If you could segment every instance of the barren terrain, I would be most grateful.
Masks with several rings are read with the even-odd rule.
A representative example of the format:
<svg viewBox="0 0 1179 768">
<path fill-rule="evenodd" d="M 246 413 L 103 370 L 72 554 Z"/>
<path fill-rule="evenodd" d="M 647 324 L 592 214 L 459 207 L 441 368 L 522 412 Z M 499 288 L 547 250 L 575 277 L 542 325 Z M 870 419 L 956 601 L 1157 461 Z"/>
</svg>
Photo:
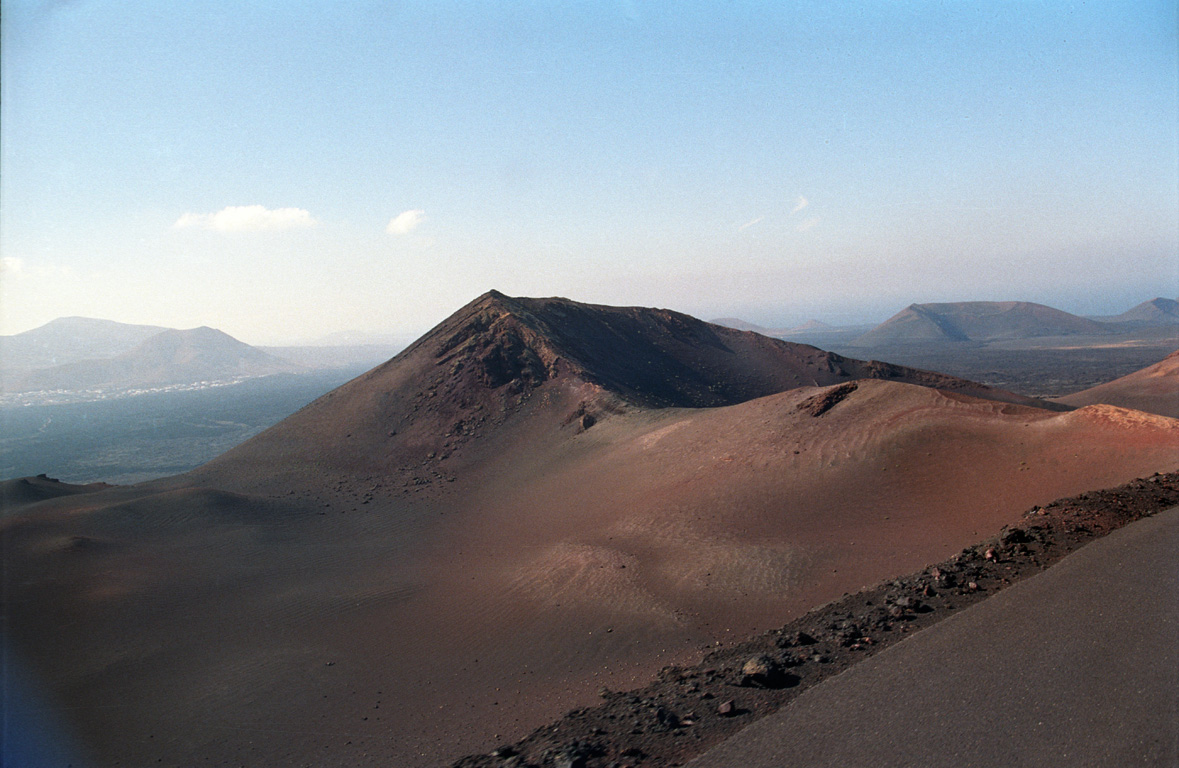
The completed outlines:
<svg viewBox="0 0 1179 768">
<path fill-rule="evenodd" d="M 623 692 L 600 690 L 601 703 L 569 713 L 516 743 L 502 745 L 489 754 L 468 756 L 454 764 L 463 768 L 578 764 L 586 768 L 601 766 L 675 766 L 734 736 L 733 754 L 742 753 L 745 727 L 789 704 L 807 690 L 924 629 L 1054 565 L 1079 548 L 1130 523 L 1174 507 L 1179 501 L 1179 473 L 1140 479 L 1116 488 L 1064 499 L 1028 510 L 1018 524 L 921 570 L 841 597 L 762 635 L 708 652 L 697 665 L 664 667 L 654 681 L 640 689 Z M 895 734 L 857 734 L 859 740 L 875 740 L 889 746 L 889 764 L 910 764 L 913 753 L 905 749 L 913 740 L 938 741 L 931 725 L 942 712 L 923 711 L 909 716 L 920 723 L 899 745 Z M 1038 744 L 1013 744 L 1002 735 L 994 735 L 984 741 L 1001 744 L 1010 757 L 1038 748 Z M 792 753 L 757 755 L 766 764 L 812 764 Z M 705 763 L 712 765 L 738 764 L 722 751 Z M 1007 681 L 985 681 L 988 691 L 1000 690 Z M 842 765 L 828 753 L 814 763 Z M 847 741 L 847 734 L 826 734 L 827 741 Z M 1100 708 L 1091 708 L 1083 718 L 1099 717 Z"/>
<path fill-rule="evenodd" d="M 623 691 L 644 685 L 662 666 L 698 661 L 701 651 L 780 626 L 848 592 L 920 569 L 1015 524 L 1031 506 L 1175 468 L 1179 420 L 1099 404 L 1074 411 L 938 374 L 857 360 L 704 323 L 662 310 L 597 307 L 560 300 L 514 300 L 494 293 L 481 297 L 394 359 L 192 473 L 150 483 L 6 504 L 3 520 L 7 636 L 93 764 L 436 765 L 515 741 L 569 709 L 595 703 L 602 687 Z"/>
<path fill-rule="evenodd" d="M 1072 406 L 1083 406 L 1098 403 L 1112 404 L 1179 419 L 1179 352 L 1174 352 L 1158 363 L 1094 387 L 1059 398 L 1056 401 Z"/>
</svg>

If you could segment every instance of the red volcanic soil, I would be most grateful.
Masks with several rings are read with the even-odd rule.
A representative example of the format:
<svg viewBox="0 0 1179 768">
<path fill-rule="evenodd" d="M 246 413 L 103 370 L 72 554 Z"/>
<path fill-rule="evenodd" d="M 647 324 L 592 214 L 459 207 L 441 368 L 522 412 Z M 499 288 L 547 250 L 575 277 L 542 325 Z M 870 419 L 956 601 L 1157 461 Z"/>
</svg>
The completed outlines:
<svg viewBox="0 0 1179 768">
<path fill-rule="evenodd" d="M 1157 575 L 1170 567 L 1179 492 L 1179 473 L 1170 473 L 1032 508 L 1013 526 L 938 563 L 830 602 L 774 630 L 706 653 L 697 665 L 666 667 L 644 688 L 625 692 L 602 690 L 600 705 L 574 710 L 514 743 L 457 761 L 456 768 L 523 768 L 552 765 L 673 767 L 705 752 L 699 766 L 1058 764 L 1061 753 L 1084 765 L 1099 755 L 1117 764 L 1173 764 L 1177 744 L 1156 738 L 1173 723 L 1173 661 L 1167 627 L 1175 585 Z M 1116 729 L 1092 728 L 1115 714 L 1134 709 L 1134 719 Z M 974 605 L 973 610 L 933 632 L 919 632 Z M 1047 577 L 1007 592 L 1007 588 L 1059 564 Z M 862 662 L 909 637 L 911 641 L 861 667 Z M 1135 521 L 1128 533 L 1086 546 Z M 1143 615 L 1162 623 L 1140 626 Z M 1001 592 L 1000 600 L 977 604 Z"/>
<path fill-rule="evenodd" d="M 1009 402 L 1012 396 L 938 374 L 857 361 L 664 312 L 488 295 L 466 307 L 401 355 L 186 477 L 12 507 L 2 517 L 9 638 L 69 719 L 93 764 L 436 765 L 519 738 L 570 708 L 594 702 L 602 685 L 618 691 L 639 686 L 665 665 L 698 659 L 701 648 L 775 627 L 845 593 L 939 560 L 1009 524 L 1031 505 L 1175 467 L 1179 421 L 1103 405 L 1066 413 Z"/>
<path fill-rule="evenodd" d="M 1179 419 L 1179 352 L 1175 352 L 1156 364 L 1109 382 L 1069 395 L 1055 399 L 1057 402 L 1076 407 L 1101 403 L 1125 407 Z"/>
</svg>

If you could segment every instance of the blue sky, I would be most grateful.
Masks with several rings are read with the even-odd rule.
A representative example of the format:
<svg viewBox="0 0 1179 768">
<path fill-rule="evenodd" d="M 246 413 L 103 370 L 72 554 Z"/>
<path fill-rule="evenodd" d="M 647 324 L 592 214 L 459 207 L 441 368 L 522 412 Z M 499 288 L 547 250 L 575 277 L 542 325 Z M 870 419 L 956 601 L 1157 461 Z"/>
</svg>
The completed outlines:
<svg viewBox="0 0 1179 768">
<path fill-rule="evenodd" d="M 66 314 L 181 327 L 210 324 L 252 343 L 292 342 L 350 329 L 414 336 L 490 287 L 515 295 L 562 295 L 585 301 L 671 307 L 704 317 L 735 315 L 765 323 L 878 321 L 911 302 L 978 299 L 1042 301 L 1075 312 L 1120 311 L 1142 300 L 1179 291 L 1179 60 L 1175 2 L 666 3 L 610 2 L 191 2 L 5 0 L 4 4 L 0 200 L 0 330 L 17 333 Z"/>
</svg>

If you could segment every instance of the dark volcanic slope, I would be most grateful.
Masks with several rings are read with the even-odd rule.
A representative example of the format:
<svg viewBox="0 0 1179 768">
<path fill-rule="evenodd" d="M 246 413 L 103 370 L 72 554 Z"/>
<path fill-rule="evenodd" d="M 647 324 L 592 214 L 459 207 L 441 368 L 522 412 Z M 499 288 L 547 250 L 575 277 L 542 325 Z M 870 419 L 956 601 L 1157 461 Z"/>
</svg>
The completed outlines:
<svg viewBox="0 0 1179 768">
<path fill-rule="evenodd" d="M 986 388 L 943 375 L 850 359 L 812 347 L 702 322 L 689 316 L 667 310 L 587 305 L 563 299 L 510 299 L 494 293 L 487 295 L 530 331 L 523 336 L 540 340 L 571 363 L 570 372 L 619 395 L 632 404 L 647 406 L 705 407 L 729 405 L 802 386 L 820 386 L 857 378 L 877 378 L 980 393 Z"/>
<path fill-rule="evenodd" d="M 152 336 L 131 350 L 112 358 L 83 360 L 32 372 L 20 381 L 19 388 L 24 390 L 53 389 L 75 390 L 102 387 L 147 387 L 225 379 L 240 376 L 255 376 L 297 370 L 297 366 L 274 357 L 215 329 L 201 327 L 188 330 L 166 330 Z"/>
<path fill-rule="evenodd" d="M 1084 334 L 1091 335 L 1109 333 L 1111 329 L 1101 323 L 1039 304 L 1028 302 L 959 302 L 918 304 L 911 305 L 863 336 L 856 339 L 853 345 L 865 347 L 912 343 L 984 341 Z"/>
<path fill-rule="evenodd" d="M 243 467 L 255 477 L 292 482 L 292 472 L 304 467 L 386 473 L 420 463 L 422 455 L 441 462 L 475 437 L 506 420 L 538 391 L 558 409 L 561 425 L 581 431 L 625 407 L 710 407 L 730 405 L 804 386 L 823 386 L 863 378 L 910 383 L 993 400 L 1044 407 L 1059 407 L 950 376 L 873 361 L 867 363 L 805 345 L 718 326 L 670 310 L 590 305 L 559 298 L 511 298 L 493 290 L 464 307 L 390 361 L 329 394 L 194 474 L 204 482 L 239 482 Z"/>
</svg>

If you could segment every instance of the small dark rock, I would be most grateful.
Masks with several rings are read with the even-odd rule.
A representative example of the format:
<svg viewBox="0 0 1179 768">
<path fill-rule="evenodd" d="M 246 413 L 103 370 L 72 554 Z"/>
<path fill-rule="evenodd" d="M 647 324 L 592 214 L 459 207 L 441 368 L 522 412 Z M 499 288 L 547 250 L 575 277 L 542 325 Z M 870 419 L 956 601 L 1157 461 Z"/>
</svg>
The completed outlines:
<svg viewBox="0 0 1179 768">
<path fill-rule="evenodd" d="M 743 666 L 741 673 L 747 677 L 763 676 L 770 675 L 776 664 L 774 661 L 767 656 L 762 655 L 758 655 L 747 660 Z"/>
<path fill-rule="evenodd" d="M 728 717 L 736 714 L 736 706 L 734 700 L 729 700 L 722 702 L 717 708 L 717 714 L 723 717 Z"/>
<path fill-rule="evenodd" d="M 786 673 L 781 663 L 766 655 L 756 655 L 746 661 L 742 668 L 742 685 L 769 688 L 776 688 L 785 687 L 789 677 Z"/>
<path fill-rule="evenodd" d="M 680 724 L 680 719 L 675 713 L 661 706 L 656 709 L 655 714 L 656 726 L 655 730 L 660 731 L 667 731 L 677 728 Z"/>
<path fill-rule="evenodd" d="M 1006 544 L 1027 543 L 1031 540 L 1026 531 L 1020 528 L 1013 528 L 1006 531 L 1003 535 L 1001 540 Z"/>
</svg>

